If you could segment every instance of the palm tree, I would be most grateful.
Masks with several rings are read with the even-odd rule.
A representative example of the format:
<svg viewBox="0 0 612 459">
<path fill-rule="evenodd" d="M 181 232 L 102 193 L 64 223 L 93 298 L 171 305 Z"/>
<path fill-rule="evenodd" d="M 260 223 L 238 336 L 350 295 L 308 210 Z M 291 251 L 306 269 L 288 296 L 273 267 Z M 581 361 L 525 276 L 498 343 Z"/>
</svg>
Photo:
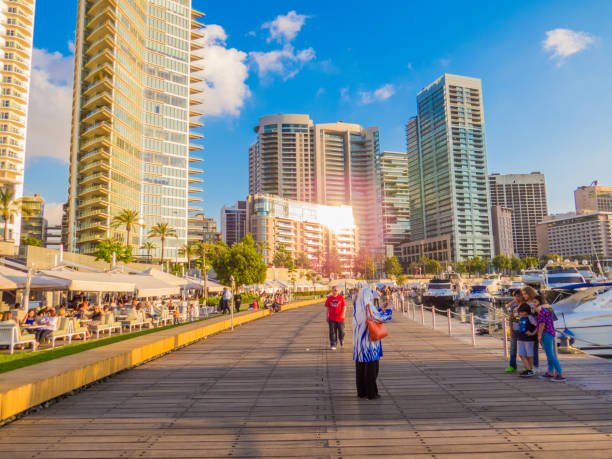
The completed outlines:
<svg viewBox="0 0 612 459">
<path fill-rule="evenodd" d="M 8 224 L 11 217 L 21 212 L 26 218 L 31 214 L 32 210 L 24 206 L 21 199 L 14 200 L 14 190 L 4 187 L 0 189 L 0 214 L 4 221 L 4 240 L 8 240 Z"/>
<path fill-rule="evenodd" d="M 151 238 L 159 238 L 161 241 L 161 264 L 163 268 L 164 254 L 165 242 L 168 237 L 177 237 L 176 231 L 170 227 L 168 223 L 158 223 L 151 228 L 148 237 Z"/>
<path fill-rule="evenodd" d="M 125 226 L 127 234 L 127 245 L 129 248 L 131 242 L 130 237 L 132 228 L 140 225 L 140 218 L 139 213 L 140 212 L 128 209 L 124 209 L 117 215 L 113 217 L 112 222 L 113 227 Z"/>
<path fill-rule="evenodd" d="M 198 246 L 198 244 L 185 244 L 181 249 L 180 247 L 179 253 L 181 256 L 185 256 L 187 259 L 187 268 L 189 271 L 190 267 L 191 257 L 197 254 Z"/>
<path fill-rule="evenodd" d="M 141 247 L 141 248 L 146 250 L 147 252 L 147 257 L 149 261 L 151 258 L 151 251 L 155 249 L 157 247 L 156 246 L 153 242 L 149 241 L 146 241 Z"/>
</svg>

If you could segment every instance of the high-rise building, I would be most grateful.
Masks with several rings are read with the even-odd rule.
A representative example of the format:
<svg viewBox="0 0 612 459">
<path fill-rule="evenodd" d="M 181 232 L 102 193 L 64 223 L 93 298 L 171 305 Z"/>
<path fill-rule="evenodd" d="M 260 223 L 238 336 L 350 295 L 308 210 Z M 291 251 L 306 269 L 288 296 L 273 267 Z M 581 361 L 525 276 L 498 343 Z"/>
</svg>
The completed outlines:
<svg viewBox="0 0 612 459">
<path fill-rule="evenodd" d="M 491 207 L 492 234 L 494 245 L 494 254 L 508 257 L 512 257 L 514 254 L 514 245 L 512 225 L 512 216 L 513 212 L 511 209 L 496 205 Z"/>
<path fill-rule="evenodd" d="M 222 239 L 226 244 L 230 246 L 236 242 L 240 241 L 246 234 L 246 215 L 247 201 L 238 201 L 231 207 L 223 206 L 221 210 L 221 229 Z"/>
<path fill-rule="evenodd" d="M 450 234 L 452 262 L 461 261 L 474 256 L 490 259 L 492 250 L 490 230 L 490 212 L 487 178 L 487 165 L 481 79 L 445 74 L 418 93 L 417 98 L 418 115 L 408 121 L 406 128 L 408 154 L 411 242 L 434 239 Z"/>
<path fill-rule="evenodd" d="M 537 225 L 538 256 L 557 254 L 563 257 L 577 257 L 582 256 L 595 257 L 605 265 L 612 265 L 612 212 L 592 212 L 580 214 L 550 215 Z"/>
<path fill-rule="evenodd" d="M 189 232 L 188 239 L 190 243 L 197 243 L 201 242 L 208 243 L 213 243 L 220 239 L 220 235 L 217 231 L 217 222 L 212 218 L 207 218 L 204 213 L 199 213 L 189 218 Z"/>
<path fill-rule="evenodd" d="M 44 200 L 41 195 L 37 194 L 33 196 L 25 196 L 21 198 L 22 208 L 27 209 L 26 214 L 22 216 L 21 227 L 21 238 L 28 237 L 36 239 L 44 243 L 45 239 L 45 234 L 47 223 L 44 217 Z"/>
<path fill-rule="evenodd" d="M 612 187 L 600 186 L 596 180 L 595 182 L 588 186 L 582 186 L 574 191 L 575 203 L 576 212 L 580 214 L 600 211 L 603 212 L 612 212 Z"/>
<path fill-rule="evenodd" d="M 353 273 L 355 258 L 358 252 L 358 231 L 355 225 L 352 209 L 348 206 L 329 206 L 292 200 L 269 195 L 250 195 L 247 202 L 247 230 L 261 247 L 263 257 L 266 264 L 272 264 L 277 249 L 281 246 L 295 258 L 301 253 L 309 259 L 313 269 L 321 270 L 331 254 L 336 254 L 343 274 Z"/>
<path fill-rule="evenodd" d="M 58 250 L 62 244 L 62 229 L 61 225 L 54 225 L 52 226 L 47 226 L 46 228 L 44 246 L 50 249 Z"/>
<path fill-rule="evenodd" d="M 194 176 L 203 172 L 190 166 L 199 160 L 189 153 L 202 148 L 189 142 L 202 136 L 189 131 L 202 125 L 193 118 L 199 115 L 192 106 L 199 104 L 197 83 L 201 81 L 197 38 L 203 37 L 198 19 L 204 15 L 191 8 L 191 0 L 101 0 L 95 1 L 79 0 L 76 39 L 68 212 L 68 241 L 70 249 L 90 254 L 100 240 L 106 238 L 126 239 L 125 227 L 112 227 L 112 218 L 127 208 L 139 212 L 141 219 L 138 231 L 133 231 L 129 243 L 140 248 L 154 224 L 165 222 L 176 231 L 177 237 L 166 240 L 165 258 L 178 256 L 178 249 L 188 241 L 188 212 L 202 210 L 190 204 L 200 200 L 192 194 L 203 191 L 192 185 L 202 181 Z M 155 249 L 152 255 L 159 258 L 161 249 Z"/>
<path fill-rule="evenodd" d="M 538 252 L 537 246 L 536 225 L 541 222 L 548 213 L 545 179 L 544 173 L 536 172 L 528 174 L 490 174 L 489 179 L 489 184 L 491 205 L 504 207 L 512 210 L 512 229 L 514 245 L 514 253 L 521 258 L 529 256 L 536 257 Z"/>
<path fill-rule="evenodd" d="M 374 254 L 383 252 L 384 245 L 381 224 L 382 216 L 380 196 L 380 179 L 377 167 L 380 154 L 379 133 L 376 127 L 363 128 L 359 125 L 341 122 L 315 125 L 308 115 L 281 114 L 261 118 L 255 129 L 257 140 L 249 149 L 249 182 L 250 194 L 268 194 L 294 200 L 336 206 L 343 205 L 352 206 L 359 235 L 361 248 Z"/>
<path fill-rule="evenodd" d="M 0 84 L 1 91 L 0 124 L 0 187 L 10 189 L 13 193 L 14 199 L 19 200 L 23 195 L 27 116 L 31 68 L 35 6 L 35 0 L 0 0 L 0 18 L 4 40 L 3 51 L 0 57 L 0 70 L 2 77 Z M 21 213 L 16 213 L 8 223 L 8 239 L 14 241 L 17 246 L 20 242 L 21 220 Z M 0 221 L 4 222 L 0 216 Z"/>
<path fill-rule="evenodd" d="M 409 239 L 410 231 L 409 196 L 408 161 L 407 152 L 399 152 L 383 151 L 380 156 L 381 191 L 383 212 L 383 234 L 385 246 L 392 246 L 395 254 L 398 258 L 402 254 L 399 245 Z"/>
</svg>

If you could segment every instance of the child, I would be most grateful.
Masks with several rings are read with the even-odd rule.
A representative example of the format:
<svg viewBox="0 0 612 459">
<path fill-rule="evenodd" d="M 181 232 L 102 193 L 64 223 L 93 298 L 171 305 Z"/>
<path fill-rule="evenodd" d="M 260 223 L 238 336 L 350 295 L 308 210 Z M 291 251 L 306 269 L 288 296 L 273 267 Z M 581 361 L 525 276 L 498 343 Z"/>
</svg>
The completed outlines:
<svg viewBox="0 0 612 459">
<path fill-rule="evenodd" d="M 174 307 L 173 309 L 174 325 L 180 324 L 180 322 L 179 317 L 180 319 L 179 311 L 178 307 Z"/>
<path fill-rule="evenodd" d="M 523 303 L 518 308 L 519 319 L 518 326 L 518 352 L 525 369 L 520 375 L 522 377 L 531 377 L 535 375 L 533 368 L 536 337 L 536 333 L 537 323 L 535 318 L 531 313 L 531 308 L 529 304 Z"/>
<path fill-rule="evenodd" d="M 538 314 L 537 321 L 537 329 L 538 339 L 545 351 L 548 363 L 548 371 L 540 376 L 543 379 L 549 379 L 554 382 L 565 382 L 566 378 L 563 374 L 562 368 L 554 349 L 556 332 L 555 331 L 552 310 L 549 305 L 547 305 L 542 297 L 538 295 L 536 298 L 535 309 Z"/>
</svg>

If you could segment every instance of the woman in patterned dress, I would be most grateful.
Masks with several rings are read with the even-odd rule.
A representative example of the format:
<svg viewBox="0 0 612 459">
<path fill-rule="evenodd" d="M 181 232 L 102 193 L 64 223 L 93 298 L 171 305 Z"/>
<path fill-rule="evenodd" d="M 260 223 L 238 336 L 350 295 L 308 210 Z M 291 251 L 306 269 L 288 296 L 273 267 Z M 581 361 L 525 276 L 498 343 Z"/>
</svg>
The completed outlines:
<svg viewBox="0 0 612 459">
<path fill-rule="evenodd" d="M 381 309 L 374 307 L 374 292 L 365 283 L 359 285 L 360 289 L 356 300 L 354 304 L 353 317 L 353 359 L 356 365 L 356 383 L 358 396 L 362 398 L 375 399 L 380 398 L 376 384 L 379 368 L 379 361 L 383 354 L 381 340 L 371 341 L 366 321 L 367 320 L 366 309 L 370 309 L 369 310 L 373 319 L 381 322 L 391 320 L 392 314 L 392 309 L 387 309 L 384 313 Z"/>
</svg>

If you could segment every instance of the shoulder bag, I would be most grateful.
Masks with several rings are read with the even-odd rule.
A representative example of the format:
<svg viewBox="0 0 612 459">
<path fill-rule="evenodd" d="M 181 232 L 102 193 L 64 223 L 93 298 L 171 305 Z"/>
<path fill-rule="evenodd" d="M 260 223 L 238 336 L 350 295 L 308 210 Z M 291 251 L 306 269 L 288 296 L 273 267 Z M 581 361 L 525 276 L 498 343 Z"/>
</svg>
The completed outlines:
<svg viewBox="0 0 612 459">
<path fill-rule="evenodd" d="M 375 320 L 372 315 L 370 309 L 370 305 L 366 303 L 366 323 L 368 328 L 369 334 L 371 341 L 377 341 L 389 335 L 386 329 L 382 323 Z"/>
</svg>

